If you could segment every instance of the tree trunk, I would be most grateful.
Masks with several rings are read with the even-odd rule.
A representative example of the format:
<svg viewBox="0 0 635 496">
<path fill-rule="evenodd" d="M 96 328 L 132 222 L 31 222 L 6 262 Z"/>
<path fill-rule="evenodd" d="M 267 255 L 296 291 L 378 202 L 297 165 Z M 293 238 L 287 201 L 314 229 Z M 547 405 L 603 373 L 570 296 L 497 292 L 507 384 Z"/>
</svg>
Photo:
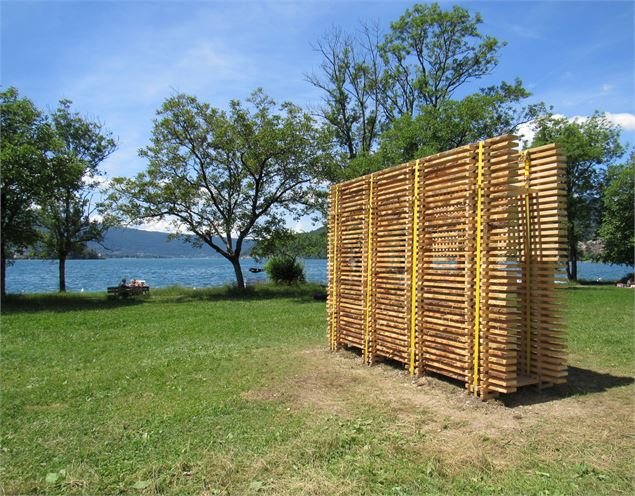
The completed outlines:
<svg viewBox="0 0 635 496">
<path fill-rule="evenodd" d="M 238 289 L 245 289 L 245 284 L 239 257 L 231 258 L 231 262 L 235 271 L 236 283 Z"/>
<path fill-rule="evenodd" d="M 0 297 L 4 298 L 6 295 L 6 256 L 4 243 L 0 243 Z"/>
<path fill-rule="evenodd" d="M 569 222 L 568 243 L 569 243 L 567 269 L 567 277 L 569 281 L 577 281 L 577 239 L 575 233 L 575 226 L 573 222 Z"/>
<path fill-rule="evenodd" d="M 59 292 L 66 292 L 65 269 L 66 259 L 67 255 L 64 253 L 59 255 Z"/>
</svg>

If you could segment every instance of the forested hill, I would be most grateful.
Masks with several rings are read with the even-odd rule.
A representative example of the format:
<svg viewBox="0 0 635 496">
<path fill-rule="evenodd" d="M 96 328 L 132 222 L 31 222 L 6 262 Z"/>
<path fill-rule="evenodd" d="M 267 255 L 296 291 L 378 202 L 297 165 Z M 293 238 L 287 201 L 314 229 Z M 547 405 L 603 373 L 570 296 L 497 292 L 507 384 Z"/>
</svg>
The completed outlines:
<svg viewBox="0 0 635 496">
<path fill-rule="evenodd" d="M 112 228 L 107 233 L 103 242 L 103 246 L 93 242 L 88 243 L 88 248 L 97 252 L 103 257 L 108 258 L 138 257 L 143 258 L 192 258 L 221 257 L 213 249 L 206 245 L 199 249 L 180 239 L 168 240 L 168 233 L 157 232 L 128 228 Z M 254 243 L 252 240 L 245 240 L 243 247 L 244 254 L 248 255 Z M 219 239 L 219 244 L 223 245 Z"/>
<path fill-rule="evenodd" d="M 169 240 L 167 233 L 142 230 L 122 227 L 109 229 L 103 242 L 104 247 L 94 242 L 88 242 L 88 248 L 105 258 L 123 258 L 127 257 L 140 258 L 193 258 L 220 257 L 220 255 L 206 245 L 199 249 L 180 239 Z M 327 258 L 327 243 L 326 228 L 322 227 L 310 232 L 296 234 L 294 248 L 298 257 L 305 258 Z M 243 247 L 243 254 L 248 257 L 254 245 L 254 240 L 245 240 Z M 222 242 L 218 240 L 219 245 L 223 246 Z"/>
<path fill-rule="evenodd" d="M 321 227 L 313 231 L 300 233 L 295 234 L 296 240 L 295 244 L 297 251 L 296 255 L 302 258 L 312 258 L 327 259 L 327 231 L 326 227 Z"/>
</svg>

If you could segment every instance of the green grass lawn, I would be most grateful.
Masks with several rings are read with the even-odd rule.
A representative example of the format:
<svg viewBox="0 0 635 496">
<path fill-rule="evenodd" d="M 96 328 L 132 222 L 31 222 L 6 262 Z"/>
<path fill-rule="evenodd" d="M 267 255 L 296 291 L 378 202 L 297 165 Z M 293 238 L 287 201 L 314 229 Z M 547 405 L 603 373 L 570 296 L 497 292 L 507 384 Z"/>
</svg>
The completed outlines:
<svg viewBox="0 0 635 496">
<path fill-rule="evenodd" d="M 263 287 L 243 298 L 219 290 L 159 290 L 148 299 L 114 302 L 97 295 L 14 297 L 2 306 L 2 460 L 0 476 L 5 494 L 96 494 L 451 494 L 615 494 L 632 492 L 634 451 L 633 378 L 633 291 L 608 287 L 569 287 L 561 290 L 565 296 L 572 370 L 569 384 L 541 391 L 531 388 L 506 398 L 482 403 L 468 396 L 459 384 L 431 377 L 412 381 L 402 369 L 388 365 L 366 368 L 352 352 L 326 353 L 325 304 L 312 299 L 312 286 L 294 289 Z"/>
</svg>

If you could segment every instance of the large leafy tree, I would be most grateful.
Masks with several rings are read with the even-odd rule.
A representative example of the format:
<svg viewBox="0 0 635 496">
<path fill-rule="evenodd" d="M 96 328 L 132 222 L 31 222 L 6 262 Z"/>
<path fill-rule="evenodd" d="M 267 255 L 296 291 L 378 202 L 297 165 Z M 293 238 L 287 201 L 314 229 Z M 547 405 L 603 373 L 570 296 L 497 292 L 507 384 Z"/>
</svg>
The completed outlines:
<svg viewBox="0 0 635 496">
<path fill-rule="evenodd" d="M 0 286 L 2 297 L 6 294 L 5 280 L 7 263 L 13 252 L 22 250 L 33 244 L 39 236 L 36 224 L 36 204 L 48 189 L 51 177 L 46 166 L 47 155 L 53 144 L 52 132 L 44 116 L 29 99 L 20 96 L 16 88 L 9 88 L 0 92 L 0 122 L 2 137 L 0 143 L 1 181 L 1 191 Z"/>
<path fill-rule="evenodd" d="M 47 187 L 48 193 L 40 204 L 39 220 L 43 228 L 44 242 L 47 252 L 58 259 L 59 287 L 60 293 L 66 291 L 66 260 L 70 254 L 84 251 L 87 241 L 101 241 L 108 226 L 106 222 L 96 217 L 97 207 L 93 197 L 100 183 L 99 179 L 101 174 L 100 165 L 116 148 L 116 142 L 101 123 L 86 118 L 71 110 L 71 102 L 63 99 L 49 118 L 56 140 L 56 146 L 48 158 L 48 168 L 54 175 Z"/>
<path fill-rule="evenodd" d="M 567 275 L 570 280 L 577 280 L 578 241 L 592 239 L 600 222 L 601 208 L 601 186 L 606 167 L 621 156 L 624 150 L 620 142 L 621 129 L 609 121 L 604 114 L 596 112 L 590 118 L 573 120 L 561 116 L 551 115 L 542 116 L 535 121 L 535 134 L 532 146 L 538 146 L 550 143 L 557 143 L 563 146 L 567 159 L 567 186 L 568 254 Z"/>
<path fill-rule="evenodd" d="M 258 240 L 251 253 L 256 259 L 264 259 L 270 257 L 291 257 L 314 258 L 326 258 L 327 254 L 327 231 L 326 227 L 321 227 L 315 230 L 308 232 L 295 232 L 283 226 L 269 233 L 265 239 Z"/>
<path fill-rule="evenodd" d="M 355 37 L 345 33 L 336 28 L 319 40 L 314 47 L 322 56 L 320 70 L 306 76 L 307 81 L 322 91 L 324 104 L 317 109 L 318 115 L 329 125 L 336 143 L 348 159 L 371 152 L 374 143 L 380 133 L 384 117 L 382 111 L 383 91 L 382 80 L 384 67 L 379 51 L 380 37 L 378 27 L 363 26 L 361 36 Z"/>
<path fill-rule="evenodd" d="M 133 178 L 115 178 L 111 184 L 110 203 L 121 217 L 133 222 L 162 219 L 173 222 L 175 236 L 186 231 L 195 234 L 194 242 L 208 245 L 232 264 L 238 288 L 245 286 L 240 260 L 246 237 L 264 238 L 283 223 L 285 214 L 300 214 L 312 207 L 315 197 L 315 178 L 322 174 L 329 161 L 329 141 L 310 116 L 292 103 L 283 103 L 279 107 L 259 89 L 248 98 L 247 105 L 235 100 L 230 102 L 228 111 L 220 110 L 191 96 L 180 94 L 167 99 L 159 110 L 155 121 L 150 145 L 140 151 L 141 156 L 147 159 L 147 169 Z"/>
<path fill-rule="evenodd" d="M 498 53 L 504 44 L 493 37 L 483 34 L 479 30 L 482 19 L 479 13 L 473 15 L 467 10 L 459 6 L 454 6 L 449 10 L 442 9 L 438 3 L 428 4 L 415 4 L 412 9 L 407 9 L 398 21 L 391 23 L 391 29 L 380 48 L 386 67 L 384 76 L 387 80 L 385 97 L 382 103 L 389 121 L 405 114 L 413 115 L 416 108 L 422 104 L 435 108 L 445 101 L 449 100 L 458 88 L 467 83 L 491 73 L 498 63 Z"/>
<path fill-rule="evenodd" d="M 363 174 L 373 170 L 408 161 L 416 157 L 426 156 L 468 144 L 489 137 L 513 132 L 519 124 L 528 122 L 545 111 L 542 104 L 519 107 L 518 102 L 530 95 L 517 80 L 514 84 L 503 83 L 498 86 L 493 86 L 459 100 L 447 100 L 435 107 L 424 105 L 418 114 L 413 117 L 407 114 L 400 117 L 380 136 L 377 153 L 371 157 L 359 157 L 353 160 L 347 172 L 352 176 Z"/>
<path fill-rule="evenodd" d="M 634 261 L 635 241 L 634 228 L 635 220 L 634 209 L 635 187 L 635 153 L 631 153 L 627 164 L 613 165 L 608 168 L 605 188 L 602 195 L 603 210 L 602 217 L 602 222 L 598 232 L 600 238 L 603 242 L 603 251 L 601 257 L 602 261 L 614 264 L 628 264 L 633 265 Z"/>
<path fill-rule="evenodd" d="M 429 133 L 455 131 L 450 141 L 463 141 L 464 129 L 444 128 L 447 123 L 435 119 L 437 113 L 467 113 L 470 106 L 474 112 L 481 101 L 493 108 L 489 98 L 516 102 L 529 95 L 518 84 L 485 89 L 466 102 L 452 100 L 458 89 L 492 72 L 498 63 L 498 53 L 504 44 L 480 31 L 481 17 L 459 6 L 446 10 L 435 4 L 417 4 L 402 15 L 383 36 L 376 27 L 363 26 L 359 36 L 347 35 L 336 29 L 318 42 L 316 48 L 322 56 L 322 62 L 318 72 L 307 76 L 307 80 L 322 91 L 323 104 L 317 111 L 333 131 L 335 142 L 346 158 L 342 165 L 346 168 L 353 159 L 360 157 L 363 162 L 374 151 L 383 131 L 410 125 L 418 114 L 426 114 L 423 120 L 417 120 L 417 128 L 425 121 Z M 510 99 L 509 88 L 514 88 L 514 97 Z M 507 110 L 506 106 L 499 104 L 497 110 Z M 481 113 L 480 117 L 490 117 Z"/>
</svg>

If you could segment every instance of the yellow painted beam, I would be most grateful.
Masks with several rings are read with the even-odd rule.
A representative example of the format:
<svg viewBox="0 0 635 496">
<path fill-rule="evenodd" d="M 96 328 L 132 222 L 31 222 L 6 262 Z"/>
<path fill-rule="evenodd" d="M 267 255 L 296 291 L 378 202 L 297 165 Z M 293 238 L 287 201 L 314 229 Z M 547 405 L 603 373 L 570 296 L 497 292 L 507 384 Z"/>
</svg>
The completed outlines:
<svg viewBox="0 0 635 496">
<path fill-rule="evenodd" d="M 418 268 L 417 264 L 418 258 L 418 227 L 419 207 L 418 203 L 419 179 L 419 160 L 416 160 L 414 168 L 414 190 L 413 213 L 413 229 L 412 252 L 411 296 L 410 334 L 410 352 L 409 371 L 412 376 L 415 372 L 415 358 L 416 336 L 416 326 L 417 276 Z"/>
</svg>

